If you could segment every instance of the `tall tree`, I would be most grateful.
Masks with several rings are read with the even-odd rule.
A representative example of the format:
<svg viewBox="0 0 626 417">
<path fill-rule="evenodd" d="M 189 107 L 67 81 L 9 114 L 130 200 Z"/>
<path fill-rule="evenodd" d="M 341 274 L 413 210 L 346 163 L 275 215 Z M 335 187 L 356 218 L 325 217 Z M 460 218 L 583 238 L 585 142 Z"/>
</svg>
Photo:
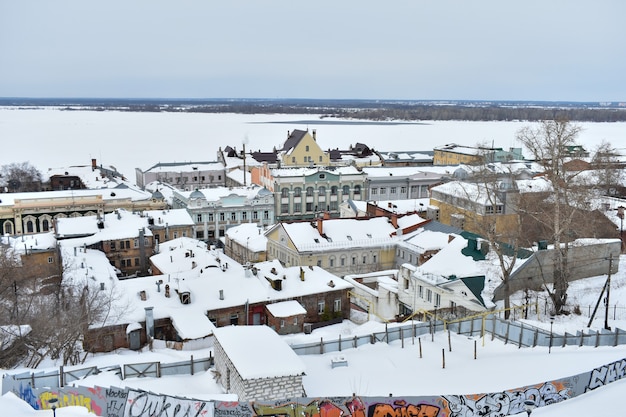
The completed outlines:
<svg viewBox="0 0 626 417">
<path fill-rule="evenodd" d="M 543 226 L 546 231 L 551 235 L 546 237 L 554 246 L 554 266 L 552 279 L 553 283 L 552 289 L 546 286 L 549 295 L 554 305 L 554 311 L 557 315 L 566 313 L 567 292 L 570 275 L 568 264 L 568 255 L 569 243 L 575 238 L 570 232 L 578 208 L 584 207 L 588 188 L 577 179 L 581 171 L 568 171 L 565 164 L 570 160 L 573 147 L 577 145 L 577 139 L 582 127 L 571 123 L 567 120 L 547 120 L 530 127 L 525 127 L 518 132 L 517 138 L 542 166 L 545 174 L 552 184 L 553 192 L 541 201 L 524 208 L 525 213 Z"/>
</svg>

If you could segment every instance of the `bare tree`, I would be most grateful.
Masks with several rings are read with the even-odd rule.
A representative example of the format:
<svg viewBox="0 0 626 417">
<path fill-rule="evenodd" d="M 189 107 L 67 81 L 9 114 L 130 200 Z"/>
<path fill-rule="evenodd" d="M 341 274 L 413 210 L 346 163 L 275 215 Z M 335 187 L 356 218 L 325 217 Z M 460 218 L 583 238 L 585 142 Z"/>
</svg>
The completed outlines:
<svg viewBox="0 0 626 417">
<path fill-rule="evenodd" d="M 571 150 L 577 145 L 576 140 L 581 130 L 580 126 L 573 124 L 566 120 L 549 120 L 540 122 L 537 126 L 523 128 L 517 133 L 517 138 L 543 167 L 546 176 L 552 184 L 553 192 L 532 204 L 526 204 L 523 208 L 525 214 L 541 225 L 551 235 L 546 237 L 554 246 L 554 268 L 552 280 L 553 288 L 545 287 L 554 305 L 555 313 L 560 314 L 567 313 L 564 309 L 567 299 L 567 294 L 570 271 L 568 265 L 568 256 L 569 242 L 575 238 L 570 232 L 578 209 L 585 207 L 585 203 L 587 198 L 588 188 L 577 179 L 581 171 L 567 171 L 566 164 L 571 158 Z"/>
<path fill-rule="evenodd" d="M 595 182 L 604 195 L 611 196 L 621 195 L 622 193 L 624 176 L 622 163 L 619 159 L 619 153 L 608 141 L 603 140 L 595 149 L 591 162 L 595 175 Z"/>
<path fill-rule="evenodd" d="M 0 182 L 7 192 L 24 192 L 41 191 L 42 179 L 42 175 L 40 171 L 28 162 L 23 162 L 19 163 L 12 163 L 0 166 Z"/>
</svg>

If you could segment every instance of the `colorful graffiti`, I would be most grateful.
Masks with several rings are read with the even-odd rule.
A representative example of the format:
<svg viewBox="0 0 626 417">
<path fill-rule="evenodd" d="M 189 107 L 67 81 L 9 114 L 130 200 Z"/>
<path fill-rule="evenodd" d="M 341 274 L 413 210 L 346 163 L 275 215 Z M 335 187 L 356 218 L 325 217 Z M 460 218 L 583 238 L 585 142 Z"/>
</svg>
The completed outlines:
<svg viewBox="0 0 626 417">
<path fill-rule="evenodd" d="M 14 379 L 5 376 L 3 380 L 3 392 L 12 391 L 35 409 L 49 409 L 49 399 L 56 398 L 60 407 L 74 405 L 82 406 L 96 415 L 108 417 L 326 417 L 501 417 L 524 412 L 524 402 L 531 400 L 537 408 L 560 402 L 626 377 L 626 358 L 597 368 L 591 371 L 549 382 L 500 392 L 483 394 L 409 397 L 333 397 L 288 399 L 281 401 L 223 402 L 182 398 L 136 390 L 112 387 L 108 388 L 96 387 L 33 388 L 27 380 Z"/>
</svg>

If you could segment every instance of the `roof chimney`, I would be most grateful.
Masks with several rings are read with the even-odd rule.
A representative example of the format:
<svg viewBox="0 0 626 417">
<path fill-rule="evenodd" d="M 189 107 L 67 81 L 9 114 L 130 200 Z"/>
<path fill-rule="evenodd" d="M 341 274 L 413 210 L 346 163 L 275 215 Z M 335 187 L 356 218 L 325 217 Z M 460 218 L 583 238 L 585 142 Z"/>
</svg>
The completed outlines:
<svg viewBox="0 0 626 417">
<path fill-rule="evenodd" d="M 94 158 L 92 158 L 91 161 L 92 171 L 94 171 L 97 167 L 97 160 Z"/>
<path fill-rule="evenodd" d="M 315 141 L 316 141 L 316 129 L 313 129 L 312 132 L 312 136 Z"/>
<path fill-rule="evenodd" d="M 317 218 L 317 229 L 319 234 L 322 235 L 323 235 L 323 219 L 321 218 Z"/>
</svg>

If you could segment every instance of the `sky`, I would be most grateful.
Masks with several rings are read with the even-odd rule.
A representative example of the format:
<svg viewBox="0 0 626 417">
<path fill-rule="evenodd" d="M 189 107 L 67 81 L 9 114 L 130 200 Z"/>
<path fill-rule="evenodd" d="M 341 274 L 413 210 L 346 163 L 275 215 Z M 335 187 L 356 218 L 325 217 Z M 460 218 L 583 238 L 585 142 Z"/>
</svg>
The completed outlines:
<svg viewBox="0 0 626 417">
<path fill-rule="evenodd" d="M 623 52 L 623 17 L 626 13 L 626 3 L 620 0 L 564 0 L 464 1 L 460 0 L 375 2 L 371 0 L 296 2 L 285 0 L 208 2 L 204 0 L 169 1 L 163 0 L 111 0 L 104 2 L 87 2 L 80 0 L 0 0 L 0 97 L 256 98 L 292 98 L 464 100 L 626 101 L 626 56 Z"/>
</svg>

